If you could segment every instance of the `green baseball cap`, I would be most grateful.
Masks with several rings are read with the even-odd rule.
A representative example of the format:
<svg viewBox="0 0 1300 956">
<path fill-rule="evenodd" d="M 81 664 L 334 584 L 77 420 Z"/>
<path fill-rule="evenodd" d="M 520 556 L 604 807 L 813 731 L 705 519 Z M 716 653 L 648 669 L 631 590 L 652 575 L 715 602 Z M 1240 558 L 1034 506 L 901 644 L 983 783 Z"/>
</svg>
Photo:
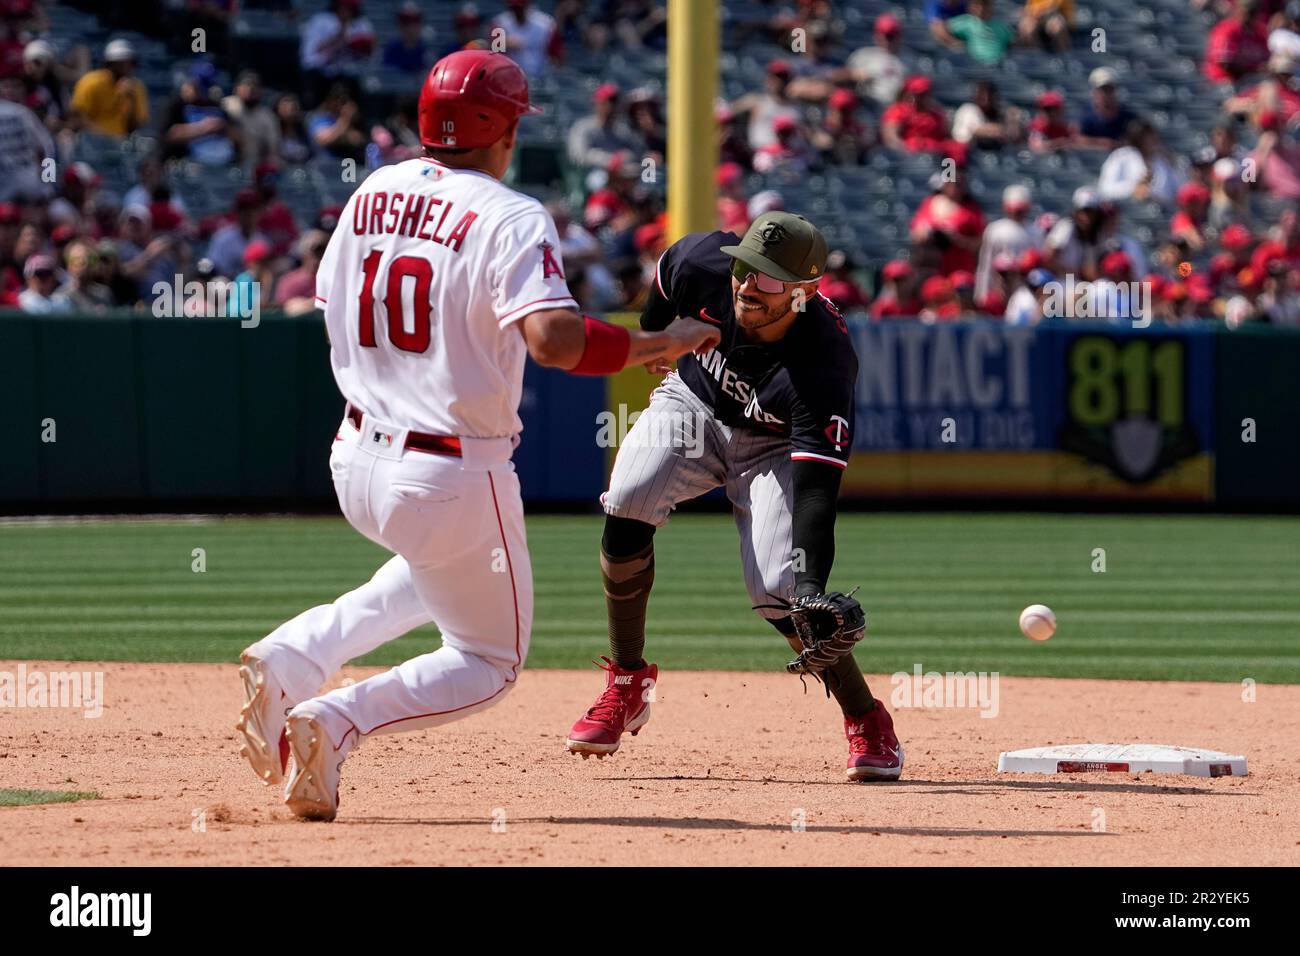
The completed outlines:
<svg viewBox="0 0 1300 956">
<path fill-rule="evenodd" d="M 824 272 L 828 251 L 826 240 L 820 231 L 804 217 L 784 211 L 773 211 L 759 215 L 750 226 L 739 244 L 721 247 L 721 251 L 758 271 L 784 282 L 805 282 L 820 279 Z"/>
</svg>

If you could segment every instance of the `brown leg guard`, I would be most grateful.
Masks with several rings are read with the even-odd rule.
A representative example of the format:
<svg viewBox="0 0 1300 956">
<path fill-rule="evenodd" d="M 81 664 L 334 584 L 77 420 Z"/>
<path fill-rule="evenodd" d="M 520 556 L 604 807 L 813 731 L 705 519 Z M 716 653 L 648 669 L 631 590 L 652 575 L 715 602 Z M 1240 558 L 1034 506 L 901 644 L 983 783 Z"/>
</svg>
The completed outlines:
<svg viewBox="0 0 1300 956">
<path fill-rule="evenodd" d="M 645 627 L 648 601 L 654 578 L 654 556 L 652 543 L 635 554 L 624 557 L 613 557 L 602 548 L 600 562 L 608 615 L 608 634 L 611 656 L 618 665 L 626 669 L 637 669 L 644 666 Z"/>
</svg>

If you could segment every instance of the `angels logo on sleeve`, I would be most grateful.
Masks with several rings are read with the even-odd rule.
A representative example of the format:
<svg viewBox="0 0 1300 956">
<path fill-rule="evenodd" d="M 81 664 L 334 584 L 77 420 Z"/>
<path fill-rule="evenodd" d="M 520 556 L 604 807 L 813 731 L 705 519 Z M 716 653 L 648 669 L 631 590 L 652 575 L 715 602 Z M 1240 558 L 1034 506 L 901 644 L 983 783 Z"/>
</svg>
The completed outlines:
<svg viewBox="0 0 1300 956">
<path fill-rule="evenodd" d="M 841 416 L 835 415 L 831 417 L 830 423 L 823 431 L 837 452 L 842 451 L 850 442 L 850 432 L 847 420 Z"/>
<path fill-rule="evenodd" d="M 543 279 L 554 277 L 566 279 L 560 265 L 553 252 L 554 246 L 548 241 L 542 241 L 538 247 L 542 252 L 543 256 L 542 266 L 543 270 Z"/>
</svg>

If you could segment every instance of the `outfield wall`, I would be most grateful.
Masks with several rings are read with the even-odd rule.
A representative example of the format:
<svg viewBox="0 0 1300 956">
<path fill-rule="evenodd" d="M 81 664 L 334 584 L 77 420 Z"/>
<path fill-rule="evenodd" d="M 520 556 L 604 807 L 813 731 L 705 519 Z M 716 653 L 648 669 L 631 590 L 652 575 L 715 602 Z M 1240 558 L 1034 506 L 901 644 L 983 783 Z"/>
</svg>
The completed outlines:
<svg viewBox="0 0 1300 956">
<path fill-rule="evenodd" d="M 1300 501 L 1300 332 L 1265 328 L 1229 331 L 1213 326 L 1134 330 L 1098 324 L 1046 324 L 1030 330 L 983 322 L 928 326 L 908 321 L 877 323 L 850 322 L 860 362 L 853 460 L 844 480 L 847 498 L 925 502 L 955 499 L 1097 501 L 1296 509 Z M 253 329 L 228 320 L 131 317 L 59 319 L 0 317 L 1 509 L 10 512 L 106 507 L 319 507 L 332 501 L 326 457 L 343 406 L 329 372 L 326 341 L 318 318 L 267 316 Z M 597 442 L 620 431 L 646 402 L 653 380 L 638 367 L 608 381 L 570 376 L 529 365 L 523 400 L 524 435 L 515 459 L 530 502 L 595 502 L 613 449 Z"/>
</svg>

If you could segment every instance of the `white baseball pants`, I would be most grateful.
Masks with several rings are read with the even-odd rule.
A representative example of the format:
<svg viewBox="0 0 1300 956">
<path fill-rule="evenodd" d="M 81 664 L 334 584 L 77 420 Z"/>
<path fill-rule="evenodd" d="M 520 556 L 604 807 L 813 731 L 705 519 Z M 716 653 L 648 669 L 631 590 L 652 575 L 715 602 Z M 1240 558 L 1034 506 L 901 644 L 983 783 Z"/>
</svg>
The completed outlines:
<svg viewBox="0 0 1300 956">
<path fill-rule="evenodd" d="M 462 458 L 405 450 L 406 430 L 364 415 L 360 430 L 344 419 L 329 461 L 342 513 L 358 532 L 396 554 L 368 582 L 331 603 L 304 611 L 249 649 L 262 658 L 295 702 L 309 700 L 337 747 L 347 736 L 408 731 L 451 722 L 494 704 L 513 686 L 528 650 L 533 606 L 532 580 L 519 482 L 509 458 L 514 448 L 510 439 L 462 439 Z M 431 620 L 441 631 L 442 647 L 361 682 L 315 696 L 321 685 L 344 664 Z"/>
</svg>

